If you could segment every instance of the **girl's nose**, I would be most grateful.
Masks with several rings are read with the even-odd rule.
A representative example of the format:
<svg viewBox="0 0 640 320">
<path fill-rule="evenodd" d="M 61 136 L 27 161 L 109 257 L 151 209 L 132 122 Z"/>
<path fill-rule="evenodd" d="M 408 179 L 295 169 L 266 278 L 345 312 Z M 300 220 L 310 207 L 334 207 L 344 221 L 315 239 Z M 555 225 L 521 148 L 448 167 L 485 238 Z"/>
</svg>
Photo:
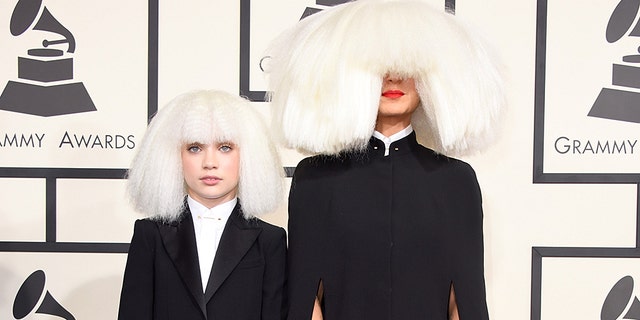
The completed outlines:
<svg viewBox="0 0 640 320">
<path fill-rule="evenodd" d="M 216 168 L 218 164 L 217 162 L 217 158 L 214 149 L 213 151 L 210 147 L 205 150 L 205 153 L 203 161 L 203 167 L 207 169 L 211 169 Z"/>
</svg>

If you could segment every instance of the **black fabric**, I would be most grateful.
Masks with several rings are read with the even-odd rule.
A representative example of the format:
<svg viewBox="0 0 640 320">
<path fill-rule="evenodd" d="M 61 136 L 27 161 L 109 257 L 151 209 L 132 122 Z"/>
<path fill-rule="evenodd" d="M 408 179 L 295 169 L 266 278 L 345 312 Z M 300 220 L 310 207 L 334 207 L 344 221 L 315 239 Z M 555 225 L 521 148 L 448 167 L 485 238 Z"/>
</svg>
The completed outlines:
<svg viewBox="0 0 640 320">
<path fill-rule="evenodd" d="M 283 302 L 285 279 L 286 239 L 285 230 L 257 219 L 245 220 L 238 203 L 230 216 L 222 235 L 206 290 L 202 288 L 193 222 L 188 208 L 182 213 L 180 221 L 170 224 L 144 219 L 136 221 L 128 256 L 120 302 L 118 320 L 156 319 L 160 320 L 179 319 L 189 320 L 193 319 L 278 320 L 283 319 Z"/>
<path fill-rule="evenodd" d="M 367 151 L 331 157 L 321 156 L 306 158 L 299 163 L 294 174 L 289 200 L 289 246 L 288 255 L 290 308 L 288 320 L 310 319 L 315 294 L 321 281 L 324 288 L 323 314 L 325 320 L 384 319 L 447 319 L 450 285 L 454 285 L 460 318 L 476 320 L 488 319 L 484 283 L 482 213 L 481 194 L 473 168 L 462 161 L 440 155 L 418 144 L 413 134 L 391 144 L 390 156 L 384 157 L 384 143 L 373 137 Z"/>
</svg>

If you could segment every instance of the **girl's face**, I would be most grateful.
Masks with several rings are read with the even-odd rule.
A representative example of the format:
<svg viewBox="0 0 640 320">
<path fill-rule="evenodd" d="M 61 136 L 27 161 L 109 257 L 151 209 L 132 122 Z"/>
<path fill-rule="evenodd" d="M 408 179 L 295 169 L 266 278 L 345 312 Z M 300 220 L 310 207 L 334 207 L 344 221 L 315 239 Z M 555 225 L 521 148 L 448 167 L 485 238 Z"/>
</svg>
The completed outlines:
<svg viewBox="0 0 640 320">
<path fill-rule="evenodd" d="M 232 143 L 215 143 L 211 144 L 191 143 L 182 145 L 181 155 L 184 179 L 187 186 L 187 192 L 190 197 L 209 208 L 211 208 L 235 198 L 237 194 L 239 179 L 239 168 L 240 154 L 236 145 Z"/>
</svg>

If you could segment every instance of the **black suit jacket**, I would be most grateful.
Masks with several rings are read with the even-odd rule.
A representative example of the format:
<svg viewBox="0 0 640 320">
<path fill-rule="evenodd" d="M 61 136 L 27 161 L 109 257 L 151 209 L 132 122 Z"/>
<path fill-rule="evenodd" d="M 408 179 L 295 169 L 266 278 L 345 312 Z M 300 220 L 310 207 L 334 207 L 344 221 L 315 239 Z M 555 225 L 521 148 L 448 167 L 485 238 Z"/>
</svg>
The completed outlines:
<svg viewBox="0 0 640 320">
<path fill-rule="evenodd" d="M 285 278 L 286 237 L 284 229 L 269 224 L 258 219 L 244 220 L 239 203 L 234 209 L 224 229 L 206 289 L 202 289 L 195 235 L 191 213 L 187 207 L 178 221 L 169 224 L 147 219 L 136 221 L 125 271 L 118 320 L 166 319 L 252 319 L 281 319 Z"/>
</svg>

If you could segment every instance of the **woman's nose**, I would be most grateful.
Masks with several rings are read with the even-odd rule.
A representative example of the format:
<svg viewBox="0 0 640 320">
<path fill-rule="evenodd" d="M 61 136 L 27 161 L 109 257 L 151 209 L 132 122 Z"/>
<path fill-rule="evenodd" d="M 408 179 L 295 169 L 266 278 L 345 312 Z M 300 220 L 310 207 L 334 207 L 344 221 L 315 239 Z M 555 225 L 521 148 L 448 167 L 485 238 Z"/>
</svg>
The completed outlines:
<svg viewBox="0 0 640 320">
<path fill-rule="evenodd" d="M 403 78 L 397 75 L 388 74 L 384 77 L 383 81 L 385 82 L 389 82 L 392 83 L 401 82 Z"/>
</svg>

